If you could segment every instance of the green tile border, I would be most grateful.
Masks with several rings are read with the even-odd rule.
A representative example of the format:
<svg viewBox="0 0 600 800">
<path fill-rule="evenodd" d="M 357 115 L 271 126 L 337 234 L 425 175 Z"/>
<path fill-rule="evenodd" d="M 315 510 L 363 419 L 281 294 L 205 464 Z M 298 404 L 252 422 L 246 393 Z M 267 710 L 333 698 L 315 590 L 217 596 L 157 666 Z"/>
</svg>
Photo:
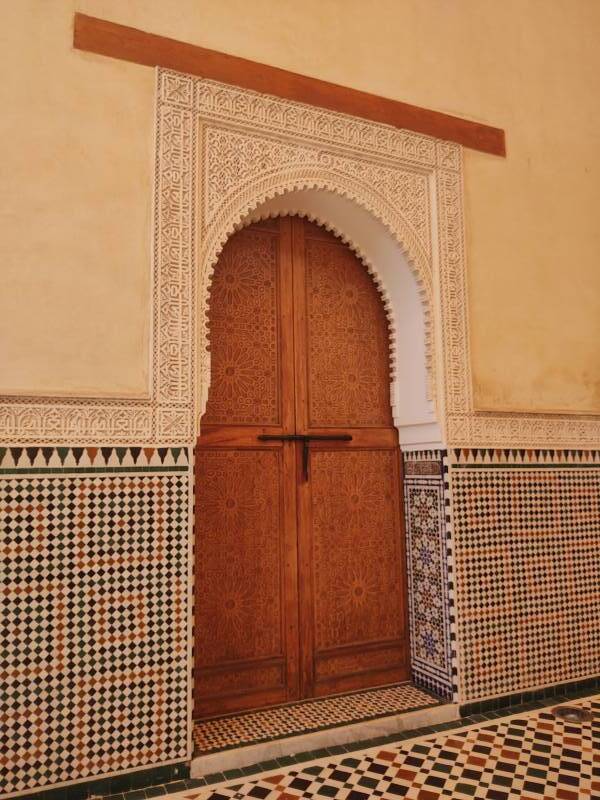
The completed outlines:
<svg viewBox="0 0 600 800">
<path fill-rule="evenodd" d="M 508 707 L 513 707 L 534 701 L 550 700 L 558 696 L 571 696 L 575 697 L 582 693 L 586 695 L 595 690 L 600 690 L 600 675 L 588 678 L 556 684 L 536 690 L 526 690 L 489 699 L 470 701 L 460 705 L 459 711 L 462 717 L 485 713 L 489 711 L 496 711 Z"/>
<path fill-rule="evenodd" d="M 189 779 L 189 762 L 179 762 L 171 765 L 159 765 L 142 770 L 126 773 L 112 777 L 98 778 L 61 787 L 42 789 L 30 794 L 20 796 L 16 800 L 91 800 L 91 798 L 111 798 L 111 800 L 124 800 L 125 796 L 131 800 L 135 800 L 143 797 L 152 798 L 183 789 L 196 788 L 201 785 L 205 785 L 204 781 L 200 782 Z"/>
</svg>

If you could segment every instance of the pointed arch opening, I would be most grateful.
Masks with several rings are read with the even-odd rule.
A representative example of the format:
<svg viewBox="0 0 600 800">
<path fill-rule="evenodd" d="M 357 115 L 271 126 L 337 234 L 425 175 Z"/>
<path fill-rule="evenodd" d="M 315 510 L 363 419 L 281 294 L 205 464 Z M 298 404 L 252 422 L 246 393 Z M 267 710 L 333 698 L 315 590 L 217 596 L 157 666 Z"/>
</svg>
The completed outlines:
<svg viewBox="0 0 600 800">
<path fill-rule="evenodd" d="M 390 401 L 390 311 L 379 282 L 352 247 L 326 225 L 271 208 L 256 210 L 256 219 L 244 219 L 222 249 L 210 287 L 208 319 L 212 382 L 196 448 L 196 579 L 204 594 L 196 609 L 195 711 L 201 717 L 409 681 L 411 673 L 407 568 L 402 506 L 402 459 Z"/>
<path fill-rule="evenodd" d="M 409 257 L 406 249 L 392 231 L 389 222 L 378 218 L 365 206 L 338 191 L 313 186 L 285 191 L 278 190 L 240 215 L 230 217 L 229 232 L 242 228 L 258 220 L 287 215 L 302 216 L 318 223 L 334 233 L 351 247 L 373 277 L 382 297 L 390 327 L 391 378 L 390 395 L 394 423 L 399 432 L 400 444 L 405 449 L 437 448 L 443 445 L 438 406 L 440 395 L 437 390 L 434 338 L 431 309 L 431 285 L 424 277 L 421 258 Z M 210 380 L 210 356 L 208 350 L 206 320 L 200 327 L 199 413 L 204 413 Z M 216 246 L 206 247 L 201 302 L 206 317 L 210 278 L 226 237 Z"/>
</svg>

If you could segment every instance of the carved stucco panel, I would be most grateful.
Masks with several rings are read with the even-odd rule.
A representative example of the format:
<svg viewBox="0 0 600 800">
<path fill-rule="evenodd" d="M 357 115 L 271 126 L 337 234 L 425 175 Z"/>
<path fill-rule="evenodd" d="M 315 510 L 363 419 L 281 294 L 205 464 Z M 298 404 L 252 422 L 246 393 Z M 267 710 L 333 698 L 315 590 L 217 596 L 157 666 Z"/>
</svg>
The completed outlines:
<svg viewBox="0 0 600 800">
<path fill-rule="evenodd" d="M 12 402 L 0 405 L 0 428 L 2 440 L 8 443 L 23 444 L 64 443 L 77 444 L 97 441 L 101 443 L 150 442 L 153 438 L 152 411 L 146 407 L 108 405 L 104 406 L 90 403 L 78 404 L 60 402 L 54 403 Z"/>
<path fill-rule="evenodd" d="M 203 141 L 203 155 L 206 172 L 203 193 L 204 199 L 202 221 L 204 231 L 211 226 L 221 206 L 229 200 L 242 184 L 247 184 L 275 173 L 280 173 L 284 164 L 286 169 L 302 167 L 315 173 L 325 170 L 338 176 L 340 184 L 348 177 L 370 186 L 372 191 L 393 206 L 412 228 L 411 232 L 429 259 L 431 251 L 430 215 L 427 177 L 420 172 L 404 168 L 393 168 L 369 161 L 334 154 L 324 149 L 289 144 L 270 138 L 209 126 L 205 130 Z"/>
<path fill-rule="evenodd" d="M 260 128 L 264 131 L 325 144 L 330 147 L 347 148 L 363 157 L 372 153 L 386 158 L 393 164 L 400 160 L 430 169 L 436 165 L 438 158 L 445 158 L 447 168 L 460 149 L 456 144 L 444 143 L 441 151 L 436 150 L 436 140 L 429 137 L 314 107 L 287 101 L 207 80 L 199 79 L 164 71 L 161 75 L 160 96 L 164 102 L 188 104 L 192 95 L 194 108 L 205 118 L 235 121 L 243 125 Z M 195 83 L 195 93 L 190 85 Z"/>
<path fill-rule="evenodd" d="M 295 189 L 318 188 L 336 192 L 360 204 L 386 226 L 406 252 L 428 313 L 427 328 L 430 332 L 429 362 L 437 371 L 438 409 L 449 445 L 543 447 L 596 446 L 600 438 L 600 419 L 558 415 L 496 414 L 473 412 L 468 340 L 461 148 L 457 145 L 388 126 L 164 70 L 157 70 L 157 90 L 152 317 L 153 335 L 148 399 L 0 397 L 0 441 L 19 443 L 186 443 L 194 440 L 201 400 L 196 389 L 209 379 L 209 363 L 205 345 L 205 316 L 211 271 L 225 241 L 242 219 L 269 198 Z"/>
<path fill-rule="evenodd" d="M 446 413 L 464 413 L 471 408 L 471 386 L 469 344 L 466 309 L 467 301 L 463 232 L 462 199 L 462 183 L 460 174 L 439 169 L 437 178 L 439 254 L 440 316 L 443 335 L 443 373 L 445 380 Z"/>
<path fill-rule="evenodd" d="M 193 303 L 193 247 L 195 160 L 195 119 L 191 112 L 162 107 L 160 111 L 159 132 L 159 147 L 157 171 L 157 236 L 155 257 L 157 261 L 156 277 L 158 300 L 156 305 L 155 342 L 158 369 L 156 373 L 156 398 L 158 402 L 174 402 L 187 403 L 193 391 L 192 377 L 194 336 Z"/>
<path fill-rule="evenodd" d="M 349 198 L 367 209 L 389 229 L 407 254 L 421 295 L 425 311 L 427 338 L 426 344 L 428 373 L 433 374 L 429 314 L 429 310 L 433 304 L 431 267 L 430 200 L 431 181 L 423 172 L 405 164 L 393 168 L 366 160 L 333 154 L 322 148 L 265 137 L 254 131 L 229 130 L 200 121 L 200 171 L 203 177 L 199 218 L 200 226 L 198 344 L 199 361 L 198 416 L 202 413 L 207 395 L 210 373 L 206 319 L 211 276 L 219 254 L 225 242 L 244 217 L 264 201 L 277 195 L 305 188 L 327 189 Z M 377 264 L 368 266 L 378 283 Z M 350 236 L 348 240 L 351 247 L 358 251 Z"/>
<path fill-rule="evenodd" d="M 569 417 L 560 415 L 544 416 L 506 414 L 502 415 L 479 412 L 459 415 L 449 414 L 446 420 L 447 439 L 454 447 L 472 447 L 470 446 L 504 448 L 586 448 L 597 449 L 600 441 L 600 423 L 597 418 Z"/>
</svg>

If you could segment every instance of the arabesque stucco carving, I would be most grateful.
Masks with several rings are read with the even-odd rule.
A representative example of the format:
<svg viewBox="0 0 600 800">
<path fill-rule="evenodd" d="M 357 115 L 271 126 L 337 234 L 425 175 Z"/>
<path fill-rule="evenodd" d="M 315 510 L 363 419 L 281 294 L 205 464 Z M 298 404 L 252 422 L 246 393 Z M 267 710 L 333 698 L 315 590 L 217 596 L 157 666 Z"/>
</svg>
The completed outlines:
<svg viewBox="0 0 600 800">
<path fill-rule="evenodd" d="M 356 202 L 380 220 L 401 245 L 413 270 L 427 315 L 427 356 L 435 402 L 446 442 L 449 446 L 590 447 L 600 442 L 599 419 L 553 415 L 501 414 L 473 412 L 469 356 L 461 146 L 402 130 L 166 70 L 157 70 L 156 152 L 151 375 L 149 398 L 134 401 L 79 398 L 2 398 L 0 405 L 0 440 L 9 443 L 188 443 L 194 440 L 210 374 L 205 321 L 211 273 L 222 246 L 241 220 L 266 200 L 294 189 L 319 188 L 340 194 Z"/>
</svg>

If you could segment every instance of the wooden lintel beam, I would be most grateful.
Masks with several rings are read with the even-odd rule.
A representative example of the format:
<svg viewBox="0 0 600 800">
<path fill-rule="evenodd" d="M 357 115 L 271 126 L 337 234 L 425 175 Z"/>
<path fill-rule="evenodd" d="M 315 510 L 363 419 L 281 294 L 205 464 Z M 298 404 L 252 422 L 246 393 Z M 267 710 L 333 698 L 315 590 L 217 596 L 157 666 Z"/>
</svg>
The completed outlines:
<svg viewBox="0 0 600 800">
<path fill-rule="evenodd" d="M 74 48 L 151 67 L 159 66 L 299 102 L 351 115 L 451 141 L 482 152 L 502 156 L 506 155 L 504 130 L 494 127 L 320 80 L 278 68 L 143 31 L 76 12 L 74 20 Z"/>
</svg>

